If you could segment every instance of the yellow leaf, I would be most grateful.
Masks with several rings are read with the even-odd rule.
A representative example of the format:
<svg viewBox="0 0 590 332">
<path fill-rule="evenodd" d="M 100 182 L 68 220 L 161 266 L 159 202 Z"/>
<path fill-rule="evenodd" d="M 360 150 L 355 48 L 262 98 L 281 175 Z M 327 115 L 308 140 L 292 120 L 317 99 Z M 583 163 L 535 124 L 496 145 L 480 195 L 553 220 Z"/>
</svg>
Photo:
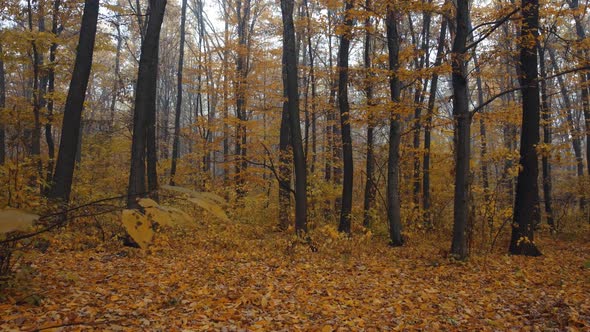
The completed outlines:
<svg viewBox="0 0 590 332">
<path fill-rule="evenodd" d="M 152 242 L 154 234 L 152 227 L 151 221 L 143 214 L 136 210 L 126 209 L 122 211 L 122 222 L 127 232 L 133 239 L 142 249 L 146 249 Z"/>
<path fill-rule="evenodd" d="M 153 223 L 157 223 L 161 225 L 168 226 L 184 224 L 191 223 L 192 219 L 188 214 L 181 210 L 166 206 L 160 205 L 152 199 L 143 198 L 138 201 L 139 205 L 144 208 L 145 214 L 149 220 Z"/>
<path fill-rule="evenodd" d="M 226 214 L 220 205 L 224 202 L 223 198 L 222 198 L 215 194 L 211 193 L 203 192 L 199 192 L 184 188 L 180 187 L 166 185 L 161 188 L 182 193 L 187 194 L 190 196 L 187 200 L 197 205 L 213 215 L 218 218 L 224 221 L 230 221 Z"/>
<path fill-rule="evenodd" d="M 26 230 L 33 225 L 33 222 L 37 220 L 40 216 L 16 209 L 9 208 L 4 210 L 0 210 L 0 234 L 6 233 L 18 230 L 22 231 Z"/>
</svg>

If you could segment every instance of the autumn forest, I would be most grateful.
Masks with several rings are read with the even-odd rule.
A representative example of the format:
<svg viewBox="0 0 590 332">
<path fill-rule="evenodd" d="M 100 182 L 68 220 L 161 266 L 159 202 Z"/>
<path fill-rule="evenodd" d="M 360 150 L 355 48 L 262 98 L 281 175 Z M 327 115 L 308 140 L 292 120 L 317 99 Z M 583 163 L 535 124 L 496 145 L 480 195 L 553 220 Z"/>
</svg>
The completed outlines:
<svg viewBox="0 0 590 332">
<path fill-rule="evenodd" d="M 364 331 L 391 330 L 416 331 L 580 331 L 590 329 L 590 36 L 590 7 L 587 1 L 573 0 L 385 0 L 0 0 L 0 330 L 17 331 Z"/>
</svg>

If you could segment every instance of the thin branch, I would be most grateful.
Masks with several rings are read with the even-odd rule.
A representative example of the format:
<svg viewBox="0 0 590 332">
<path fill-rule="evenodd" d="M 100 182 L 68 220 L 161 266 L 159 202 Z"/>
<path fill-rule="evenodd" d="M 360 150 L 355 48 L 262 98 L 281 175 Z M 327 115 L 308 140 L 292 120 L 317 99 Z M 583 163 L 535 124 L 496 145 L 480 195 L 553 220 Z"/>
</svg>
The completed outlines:
<svg viewBox="0 0 590 332">
<path fill-rule="evenodd" d="M 495 100 L 507 94 L 524 89 L 524 86 L 519 86 L 499 93 L 489 99 L 485 102 L 481 104 L 470 112 L 471 117 L 476 113 L 480 111 Z M 548 76 L 543 79 L 537 79 L 537 83 L 543 80 L 547 80 L 551 79 L 567 74 L 574 72 L 581 71 L 590 70 L 590 65 L 585 65 L 587 66 L 579 67 L 567 70 Z"/>
<path fill-rule="evenodd" d="M 495 22 L 494 26 L 489 29 L 485 34 L 476 41 L 472 42 L 470 45 L 466 46 L 464 50 L 465 52 L 471 48 L 475 47 L 481 42 L 487 38 L 490 35 L 513 15 L 520 10 L 520 7 L 516 7 L 516 8 L 501 19 Z M 478 27 L 474 28 L 473 28 L 471 32 L 472 32 Z"/>
</svg>

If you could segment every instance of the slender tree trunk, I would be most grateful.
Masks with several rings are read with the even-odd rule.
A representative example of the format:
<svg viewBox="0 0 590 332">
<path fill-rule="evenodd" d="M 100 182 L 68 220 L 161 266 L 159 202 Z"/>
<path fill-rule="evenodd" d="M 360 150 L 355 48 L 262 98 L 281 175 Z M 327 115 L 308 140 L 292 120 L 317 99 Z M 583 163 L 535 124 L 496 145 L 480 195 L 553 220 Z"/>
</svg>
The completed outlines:
<svg viewBox="0 0 590 332">
<path fill-rule="evenodd" d="M 312 45 L 312 37 L 311 17 L 309 12 L 308 1 L 304 0 L 304 4 L 306 13 L 307 33 L 307 44 L 309 60 L 309 76 L 311 88 L 311 143 L 312 147 L 311 150 L 312 155 L 311 157 L 310 172 L 312 175 L 315 171 L 315 168 L 317 156 L 317 123 L 316 125 L 317 117 L 316 111 L 317 97 L 317 90 L 315 74 L 315 57 Z"/>
<path fill-rule="evenodd" d="M 551 121 L 551 110 L 549 97 L 547 91 L 547 84 L 546 80 L 547 74 L 545 63 L 545 47 L 538 46 L 540 65 L 539 65 L 541 78 L 540 82 L 541 96 L 541 112 L 543 132 L 543 143 L 548 147 L 552 144 Z M 545 151 L 542 155 L 542 176 L 544 204 L 547 222 L 547 223 L 553 231 L 555 226 L 553 217 L 552 200 L 552 184 L 551 165 L 549 159 L 550 155 L 550 151 Z"/>
<path fill-rule="evenodd" d="M 238 199 L 242 199 L 246 192 L 245 183 L 245 173 L 247 166 L 246 158 L 247 154 L 247 136 L 246 123 L 247 119 L 246 100 L 247 78 L 248 72 L 247 63 L 248 41 L 248 27 L 250 19 L 250 0 L 245 0 L 244 4 L 241 0 L 237 0 L 236 5 L 237 20 L 238 44 L 239 50 L 236 59 L 237 84 L 236 85 L 236 112 L 238 119 L 238 124 L 236 130 L 236 156 L 238 159 L 236 163 L 236 190 Z"/>
<path fill-rule="evenodd" d="M 566 119 L 568 124 L 571 137 L 572 145 L 576 162 L 577 176 L 579 181 L 583 181 L 584 173 L 584 163 L 582 153 L 582 134 L 579 127 L 574 118 L 573 111 L 573 106 L 569 94 L 570 93 L 567 88 L 564 81 L 563 76 L 559 75 L 557 78 L 559 87 L 566 110 Z M 556 59 L 555 52 L 551 47 L 548 50 L 555 73 L 560 71 Z M 579 199 L 580 210 L 584 212 L 586 203 L 583 194 Z"/>
<path fill-rule="evenodd" d="M 364 90 L 366 98 L 367 116 L 367 142 L 366 165 L 366 179 L 364 197 L 364 214 L 363 223 L 365 227 L 369 227 L 372 223 L 372 216 L 376 194 L 376 180 L 374 174 L 375 165 L 374 144 L 375 117 L 373 113 L 373 107 L 375 104 L 373 94 L 373 84 L 372 79 L 374 75 L 372 73 L 371 53 L 372 49 L 372 18 L 368 15 L 365 19 L 364 63 L 365 75 L 365 85 Z M 368 12 L 372 5 L 371 0 L 366 0 L 365 5 Z"/>
<path fill-rule="evenodd" d="M 353 4 L 353 0 L 346 0 L 344 16 L 344 27 L 340 39 L 340 43 L 338 55 L 338 69 L 339 73 L 338 88 L 338 102 L 340 115 L 343 165 L 343 181 L 341 207 L 340 221 L 338 231 L 350 234 L 351 230 L 351 218 L 353 185 L 353 156 L 351 132 L 350 117 L 350 108 L 348 98 L 348 66 L 349 58 L 348 54 L 352 35 L 353 19 L 352 14 Z"/>
<path fill-rule="evenodd" d="M 303 149 L 303 145 L 300 125 L 299 106 L 298 76 L 297 67 L 297 51 L 295 43 L 295 30 L 293 20 L 293 16 L 294 0 L 281 0 L 281 6 L 283 21 L 283 64 L 284 70 L 283 81 L 284 89 L 286 93 L 287 100 L 286 100 L 289 118 L 290 129 L 295 175 L 295 229 L 298 234 L 307 232 L 307 180 L 306 176 L 307 170 L 306 161 Z"/>
<path fill-rule="evenodd" d="M 52 42 L 50 48 L 49 61 L 50 61 L 47 78 L 48 84 L 48 94 L 51 96 L 47 102 L 47 122 L 45 125 L 45 137 L 48 150 L 48 163 L 46 173 L 46 183 L 51 183 L 54 169 L 55 147 L 53 136 L 52 124 L 54 119 L 53 117 L 54 107 L 54 99 L 53 95 L 55 90 L 55 69 L 57 48 L 58 46 L 56 42 Z M 58 23 L 60 0 L 55 0 L 53 5 L 52 22 L 52 33 L 56 38 L 59 34 L 58 27 Z"/>
<path fill-rule="evenodd" d="M 40 61 L 41 57 L 38 51 L 36 39 L 32 39 L 31 44 L 32 48 L 33 76 L 33 86 L 32 97 L 34 124 L 31 137 L 32 139 L 30 147 L 30 152 L 33 158 L 36 158 L 37 172 L 37 176 L 42 176 L 42 162 L 40 158 L 41 140 L 40 106 L 39 103 L 39 81 Z M 27 4 L 28 16 L 28 23 L 30 32 L 33 32 L 33 17 L 31 0 L 28 0 Z"/>
<path fill-rule="evenodd" d="M 86 0 L 85 3 L 75 63 L 64 111 L 61 136 L 59 149 L 55 172 L 49 192 L 49 198 L 56 199 L 68 204 L 70 196 L 77 149 L 77 145 L 80 134 L 82 112 L 91 69 L 99 8 L 99 0 Z"/>
<path fill-rule="evenodd" d="M 395 246 L 399 246 L 403 245 L 403 239 L 401 233 L 401 206 L 399 190 L 399 148 L 401 140 L 401 128 L 399 112 L 399 106 L 401 90 L 401 86 L 398 74 L 399 66 L 400 35 L 398 34 L 397 23 L 399 16 L 395 9 L 388 5 L 386 22 L 389 69 L 391 72 L 389 80 L 390 90 L 390 97 L 392 102 L 390 118 L 389 141 L 388 166 L 387 171 L 387 215 L 389 223 L 390 245 Z"/>
<path fill-rule="evenodd" d="M 417 81 L 423 83 L 421 89 L 419 84 L 416 87 L 414 98 L 415 110 L 414 114 L 413 135 L 413 201 L 416 209 L 420 208 L 421 174 L 420 168 L 421 164 L 420 140 L 422 124 L 422 113 L 424 97 L 429 82 L 426 79 Z M 420 70 L 429 66 L 429 51 L 428 44 L 430 36 L 430 32 L 431 16 L 430 12 L 426 11 L 423 14 L 423 20 L 421 36 L 421 46 L 420 46 L 422 53 L 417 64 L 417 68 Z"/>
<path fill-rule="evenodd" d="M 482 180 L 482 185 L 484 193 L 484 216 L 491 232 L 493 227 L 493 218 L 491 208 L 492 205 L 489 180 L 489 176 L 487 156 L 488 153 L 487 148 L 487 130 L 483 114 L 485 110 L 482 110 L 479 118 L 480 140 L 480 169 Z M 475 48 L 472 50 L 472 56 L 476 72 L 476 80 L 478 105 L 483 105 L 484 101 L 484 97 L 481 68 Z"/>
<path fill-rule="evenodd" d="M 186 16 L 187 4 L 187 0 L 183 0 L 182 3 L 181 16 L 180 33 L 179 56 L 177 74 L 177 95 L 175 111 L 173 146 L 171 166 L 170 177 L 170 185 L 175 185 L 175 181 L 174 178 L 176 173 L 177 163 L 179 156 L 180 132 L 180 122 L 182 106 L 183 88 L 183 75 L 184 55 L 185 33 Z"/>
<path fill-rule="evenodd" d="M 470 143 L 470 122 L 467 68 L 467 54 L 466 45 L 469 23 L 469 9 L 467 0 L 457 0 L 456 29 L 455 37 L 452 48 L 452 76 L 453 98 L 453 114 L 455 125 L 454 135 L 455 147 L 455 177 L 454 200 L 454 214 L 453 235 L 451 249 L 451 254 L 462 260 L 468 256 L 467 233 L 467 227 L 469 212 Z"/>
<path fill-rule="evenodd" d="M 509 250 L 511 254 L 533 256 L 541 255 L 534 242 L 534 227 L 538 222 L 540 217 L 539 208 L 538 179 L 538 163 L 536 147 L 539 142 L 540 107 L 537 65 L 537 47 L 539 20 L 539 0 L 523 0 L 521 8 L 522 14 L 520 56 L 520 83 L 522 87 L 522 109 L 523 113 L 520 146 L 520 169 L 517 180 L 512 233 Z M 534 43 L 529 43 L 528 40 L 534 40 Z"/>
<path fill-rule="evenodd" d="M 423 186 L 422 190 L 423 194 L 423 208 L 425 215 L 424 219 L 427 224 L 431 224 L 432 223 L 430 211 L 431 202 L 430 193 L 430 180 L 431 138 L 432 123 L 434 112 L 438 82 L 438 74 L 436 70 L 432 77 L 430 85 L 429 97 L 427 105 L 427 116 L 425 124 L 424 146 L 423 175 Z M 445 18 L 441 18 L 441 24 L 439 38 L 438 38 L 436 58 L 433 65 L 437 69 L 442 63 L 447 26 L 447 21 Z"/>
<path fill-rule="evenodd" d="M 146 33 L 142 43 L 135 100 L 130 173 L 129 180 L 127 206 L 130 208 L 137 208 L 137 198 L 146 195 L 146 153 L 149 148 L 151 139 L 150 134 L 151 119 L 155 114 L 155 99 L 156 97 L 159 39 L 160 32 L 165 10 L 167 0 L 150 0 L 150 15 L 148 20 Z"/>
<path fill-rule="evenodd" d="M 290 166 L 292 158 L 290 146 L 291 137 L 290 133 L 289 112 L 287 103 L 283 103 L 283 108 L 280 129 L 279 156 L 279 205 L 279 228 L 282 230 L 286 230 L 291 223 L 290 218 L 290 192 L 292 171 Z M 284 91 L 285 98 L 287 98 L 286 91 Z M 285 65 L 282 72 L 286 71 Z"/>
<path fill-rule="evenodd" d="M 586 154 L 587 170 L 589 177 L 590 175 L 590 71 L 586 70 L 579 73 L 580 80 L 581 94 L 583 113 L 585 121 Z M 585 59 L 587 64 L 589 56 L 588 48 L 584 49 L 583 47 L 583 43 L 586 39 L 586 32 L 584 27 L 583 18 L 578 14 L 574 14 L 574 17 L 576 32 L 578 38 L 578 42 L 582 44 L 578 46 L 577 55 L 578 59 L 582 60 Z M 579 8 L 579 0 L 571 0 L 569 3 L 571 9 L 576 10 Z M 590 224 L 590 213 L 587 214 L 588 221 Z"/>
<path fill-rule="evenodd" d="M 120 70 L 120 62 L 122 43 L 123 39 L 121 33 L 119 18 L 117 18 L 117 22 L 115 26 L 117 33 L 117 46 L 115 58 L 114 78 L 113 87 L 110 106 L 110 126 L 111 134 L 114 130 L 115 122 L 115 116 L 117 99 L 119 92 Z"/>
<path fill-rule="evenodd" d="M 6 98 L 5 73 L 4 68 L 4 54 L 2 45 L 4 41 L 0 40 L 0 112 L 3 112 L 6 106 L 5 102 Z M 0 121 L 0 165 L 4 165 L 6 160 L 6 145 L 5 130 L 4 121 Z M 0 113 L 0 117 L 2 116 Z"/>
<path fill-rule="evenodd" d="M 225 188 L 229 188 L 229 174 L 230 170 L 229 163 L 229 123 L 228 125 L 229 117 L 229 50 L 227 46 L 226 47 L 223 52 L 223 60 L 222 64 L 223 78 L 223 150 L 223 182 Z M 224 46 L 229 44 L 229 28 L 228 19 L 226 19 L 224 25 Z"/>
</svg>

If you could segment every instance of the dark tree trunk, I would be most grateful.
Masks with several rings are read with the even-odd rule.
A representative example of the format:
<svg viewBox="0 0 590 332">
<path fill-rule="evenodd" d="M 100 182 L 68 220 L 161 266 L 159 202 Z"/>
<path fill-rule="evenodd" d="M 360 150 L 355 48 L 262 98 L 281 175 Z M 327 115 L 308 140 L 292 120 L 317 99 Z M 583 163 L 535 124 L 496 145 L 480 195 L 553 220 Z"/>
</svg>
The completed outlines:
<svg viewBox="0 0 590 332">
<path fill-rule="evenodd" d="M 415 109 L 414 113 L 413 136 L 413 201 L 416 209 L 419 209 L 420 203 L 421 181 L 420 176 L 421 174 L 420 169 L 421 163 L 420 140 L 422 124 L 422 113 L 423 103 L 428 81 L 425 79 L 418 81 L 423 83 L 421 89 L 419 84 L 416 85 L 414 99 Z M 417 69 L 420 70 L 429 66 L 429 50 L 428 46 L 430 35 L 430 30 L 431 16 L 430 12 L 426 11 L 423 14 L 423 20 L 421 36 L 421 49 L 422 53 L 417 64 Z"/>
<path fill-rule="evenodd" d="M 338 56 L 338 69 L 339 73 L 338 86 L 338 102 L 340 115 L 342 147 L 343 169 L 343 181 L 340 216 L 338 231 L 350 234 L 351 230 L 351 218 L 353 185 L 353 156 L 351 132 L 350 117 L 350 110 L 348 98 L 348 68 L 350 43 L 352 37 L 353 17 L 351 12 L 353 8 L 353 0 L 346 0 L 344 15 L 344 25 L 340 41 Z"/>
<path fill-rule="evenodd" d="M 482 180 L 482 185 L 484 193 L 483 202 L 484 206 L 484 216 L 491 232 L 493 227 L 493 218 L 491 208 L 491 197 L 489 180 L 487 154 L 488 154 L 487 147 L 487 133 L 486 126 L 483 114 L 484 110 L 482 108 L 479 119 L 480 139 L 480 169 Z M 477 89 L 478 107 L 484 104 L 484 97 L 482 77 L 481 69 L 475 48 L 472 50 L 472 56 L 476 72 L 476 83 Z"/>
<path fill-rule="evenodd" d="M 423 194 L 423 208 L 425 215 L 424 219 L 427 224 L 432 224 L 430 209 L 431 202 L 430 195 L 430 159 L 432 120 L 434 114 L 434 110 L 436 98 L 436 94 L 438 85 L 438 74 L 435 72 L 432 77 L 430 85 L 429 97 L 427 105 L 427 116 L 425 124 L 424 146 L 423 175 L 423 186 L 422 190 Z M 447 20 L 443 17 L 441 20 L 440 34 L 438 40 L 436 58 L 433 65 L 435 69 L 440 66 L 442 62 L 447 26 Z"/>
<path fill-rule="evenodd" d="M 390 96 L 392 103 L 390 118 L 389 141 L 388 166 L 387 171 L 387 215 L 389 223 L 390 244 L 393 246 L 399 246 L 403 245 L 403 239 L 401 233 L 401 206 L 399 190 L 399 148 L 401 140 L 401 128 L 399 112 L 399 106 L 401 90 L 401 86 L 398 74 L 399 64 L 400 37 L 398 33 L 397 22 L 399 19 L 399 15 L 392 6 L 388 6 L 386 22 L 387 34 L 388 57 L 389 69 L 391 72 L 389 80 L 390 90 Z"/>
<path fill-rule="evenodd" d="M 52 128 L 54 105 L 54 99 L 53 94 L 55 90 L 55 70 L 57 47 L 57 43 L 53 42 L 50 47 L 49 61 L 50 61 L 47 75 L 48 87 L 48 94 L 51 96 L 47 102 L 47 122 L 45 125 L 45 137 L 48 150 L 48 163 L 46 173 L 46 183 L 51 183 L 54 169 L 55 147 L 53 136 Z M 53 5 L 52 22 L 52 33 L 56 38 L 59 33 L 58 28 L 58 23 L 60 0 L 55 0 Z"/>
<path fill-rule="evenodd" d="M 122 43 L 123 39 L 121 33 L 120 23 L 118 22 L 121 21 L 117 18 L 117 22 L 115 26 L 117 33 L 117 46 L 115 58 L 114 78 L 112 94 L 111 98 L 110 111 L 110 126 L 111 134 L 113 133 L 115 124 L 115 116 L 117 99 L 119 92 L 120 70 L 120 62 Z"/>
<path fill-rule="evenodd" d="M 590 71 L 586 70 L 579 73 L 580 79 L 581 95 L 583 112 L 585 123 L 586 153 L 587 171 L 590 176 Z M 576 33 L 579 42 L 582 43 L 586 40 L 586 32 L 584 27 L 583 18 L 578 14 L 574 14 Z M 587 49 L 583 49 L 581 45 L 578 46 L 577 55 L 580 60 L 589 58 L 589 54 Z M 579 8 L 579 0 L 571 0 L 569 3 L 571 9 L 576 10 Z M 590 223 L 590 212 L 586 215 Z"/>
<path fill-rule="evenodd" d="M 569 94 L 570 93 L 566 87 L 562 74 L 557 77 L 559 87 L 566 110 L 566 119 L 568 124 L 571 137 L 572 145 L 576 162 L 576 171 L 579 181 L 583 181 L 584 173 L 584 165 L 582 147 L 582 134 L 579 127 L 574 118 L 573 111 L 573 106 Z M 551 47 L 548 50 L 553 67 L 556 73 L 560 71 L 556 59 L 555 52 Z M 585 210 L 585 200 L 583 194 L 579 199 L 579 204 L 581 212 Z"/>
<path fill-rule="evenodd" d="M 75 63 L 71 81 L 65 106 L 60 143 L 55 171 L 49 192 L 49 198 L 61 200 L 65 203 L 69 201 L 71 190 L 77 150 L 77 145 L 80 134 L 82 112 L 91 69 L 99 8 L 99 0 L 86 0 L 85 3 Z"/>
<path fill-rule="evenodd" d="M 247 136 L 246 123 L 247 119 L 246 102 L 247 77 L 248 73 L 248 27 L 250 20 L 250 0 L 246 0 L 242 4 L 242 0 L 238 0 L 236 4 L 237 21 L 238 45 L 239 50 L 236 59 L 236 63 L 237 81 L 235 93 L 236 107 L 236 114 L 238 118 L 238 122 L 236 130 L 236 155 L 237 159 L 236 164 L 236 190 L 238 199 L 243 198 L 246 193 L 245 182 L 245 174 L 247 167 L 246 157 L 247 155 Z"/>
<path fill-rule="evenodd" d="M 154 130 L 152 121 L 155 121 L 155 108 L 157 80 L 159 37 L 167 0 L 150 0 L 150 15 L 148 20 L 146 33 L 142 43 L 136 92 L 134 112 L 130 175 L 129 180 L 127 206 L 130 208 L 137 208 L 137 198 L 146 195 L 146 153 L 151 144 L 150 125 Z M 148 160 L 151 157 L 148 152 Z"/>
<path fill-rule="evenodd" d="M 539 142 L 540 108 L 539 90 L 537 66 L 537 49 L 539 13 L 539 0 L 522 0 L 522 19 L 520 36 L 522 40 L 520 47 L 520 84 L 522 88 L 522 109 L 523 113 L 522 122 L 520 148 L 520 169 L 517 180 L 512 233 L 509 250 L 511 254 L 533 256 L 541 255 L 534 242 L 534 228 L 540 219 L 539 206 L 538 179 L 538 163 L 536 147 Z M 536 43 L 528 43 L 529 37 Z"/>
<path fill-rule="evenodd" d="M 453 235 L 451 249 L 451 254 L 462 260 L 468 256 L 467 233 L 467 228 L 469 209 L 470 145 L 470 122 L 467 68 L 467 52 L 466 45 L 469 23 L 469 9 L 467 0 L 457 0 L 456 29 L 455 37 L 452 48 L 452 76 L 453 98 L 453 114 L 455 125 L 454 137 L 455 149 L 455 177 L 454 200 L 454 214 Z"/>
<path fill-rule="evenodd" d="M 6 95 L 5 78 L 4 64 L 3 60 L 4 56 L 2 45 L 2 43 L 0 40 L 0 110 L 4 110 L 5 106 Z M 6 158 L 6 143 L 4 121 L 0 125 L 0 165 L 4 165 Z"/>
<path fill-rule="evenodd" d="M 227 47 L 223 53 L 222 72 L 223 70 L 223 182 L 225 188 L 229 188 L 229 174 L 230 170 L 229 163 L 229 136 L 230 136 L 228 123 L 229 117 L 229 50 Z M 224 45 L 228 45 L 229 41 L 229 28 L 228 19 L 226 19 L 224 25 Z M 225 192 L 227 196 L 227 191 L 225 191 Z"/>
<path fill-rule="evenodd" d="M 543 132 L 543 142 L 546 146 L 550 146 L 552 142 L 551 121 L 551 110 L 549 97 L 547 93 L 547 86 L 546 79 L 547 75 L 545 63 L 545 47 L 538 46 L 540 65 L 540 72 L 541 78 L 540 82 L 541 96 L 541 112 Z M 542 176 L 544 205 L 547 223 L 553 231 L 555 227 L 553 216 L 552 201 L 552 184 L 551 165 L 549 159 L 550 153 L 546 151 L 542 155 Z"/>
<path fill-rule="evenodd" d="M 367 113 L 367 142 L 366 165 L 366 179 L 364 197 L 364 214 L 363 223 L 365 227 L 370 227 L 372 223 L 372 210 L 374 206 L 376 194 L 376 182 L 374 174 L 375 165 L 374 146 L 374 141 L 375 117 L 372 112 L 375 104 L 373 94 L 373 86 L 372 79 L 374 75 L 371 73 L 372 65 L 371 61 L 372 41 L 372 18 L 368 15 L 365 21 L 364 61 L 365 77 L 365 85 L 364 90 L 366 98 Z M 365 6 L 368 12 L 372 5 L 371 0 L 366 0 Z"/>
<path fill-rule="evenodd" d="M 290 133 L 289 112 L 287 103 L 285 102 L 283 106 L 280 129 L 279 156 L 279 226 L 280 230 L 286 230 L 291 223 L 290 220 L 290 191 L 292 171 L 291 166 L 292 155 L 290 149 Z M 286 67 L 283 65 L 283 75 L 285 75 Z M 286 93 L 284 90 L 284 97 L 287 98 Z"/>
<path fill-rule="evenodd" d="M 177 72 L 177 95 L 175 111 L 174 133 L 173 140 L 173 146 L 170 175 L 170 185 L 175 185 L 175 177 L 177 165 L 177 160 L 179 157 L 180 133 L 180 123 L 182 106 L 183 88 L 183 75 L 184 55 L 185 33 L 186 14 L 187 6 L 187 0 L 183 0 L 182 3 L 181 16 L 180 33 L 179 58 Z"/>
<path fill-rule="evenodd" d="M 37 176 L 42 176 L 42 162 L 40 157 L 41 143 L 41 132 L 39 96 L 40 94 L 39 88 L 40 64 L 41 56 L 37 47 L 37 40 L 32 39 L 31 44 L 32 48 L 33 76 L 33 87 L 32 100 L 34 123 L 31 137 L 30 152 L 33 157 L 36 158 L 37 172 Z M 29 30 L 33 33 L 33 17 L 31 0 L 28 0 L 27 5 Z"/>
<path fill-rule="evenodd" d="M 307 42 L 309 61 L 309 77 L 311 88 L 311 141 L 312 147 L 311 151 L 312 155 L 310 165 L 310 171 L 311 175 L 315 172 L 315 168 L 317 155 L 317 126 L 316 121 L 317 116 L 316 112 L 317 96 L 317 90 L 315 74 L 315 57 L 313 51 L 311 35 L 312 35 L 311 19 L 307 0 L 304 0 L 304 4 L 306 12 L 307 34 Z"/>
<path fill-rule="evenodd" d="M 299 112 L 299 99 L 297 65 L 297 51 L 295 43 L 295 33 L 293 19 L 293 14 L 294 0 L 281 0 L 281 6 L 283 22 L 283 65 L 284 69 L 283 82 L 285 92 L 289 120 L 295 175 L 295 229 L 297 233 L 307 232 L 307 182 L 306 175 L 307 171 L 305 155 L 304 155 Z"/>
</svg>

